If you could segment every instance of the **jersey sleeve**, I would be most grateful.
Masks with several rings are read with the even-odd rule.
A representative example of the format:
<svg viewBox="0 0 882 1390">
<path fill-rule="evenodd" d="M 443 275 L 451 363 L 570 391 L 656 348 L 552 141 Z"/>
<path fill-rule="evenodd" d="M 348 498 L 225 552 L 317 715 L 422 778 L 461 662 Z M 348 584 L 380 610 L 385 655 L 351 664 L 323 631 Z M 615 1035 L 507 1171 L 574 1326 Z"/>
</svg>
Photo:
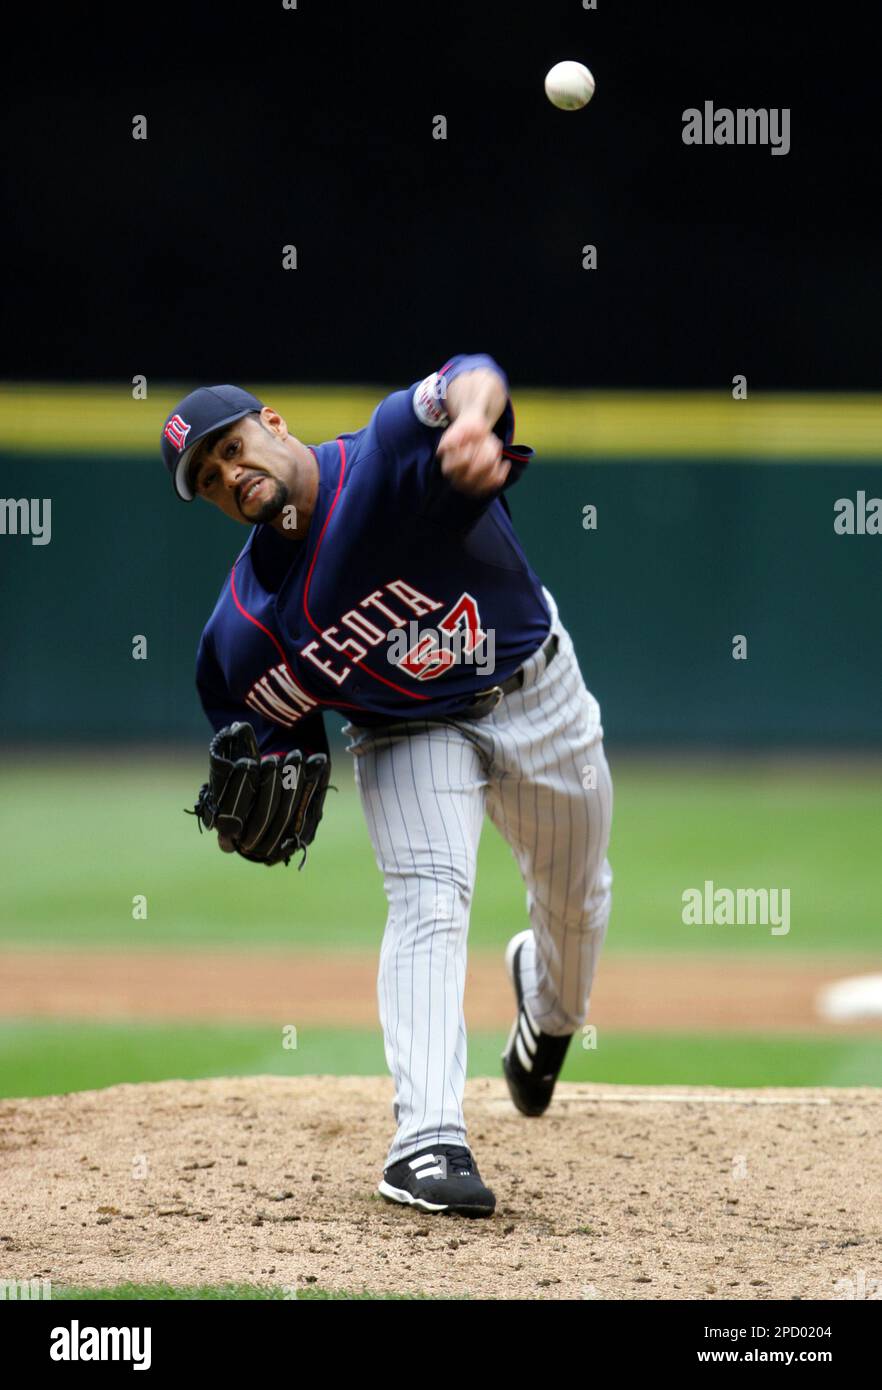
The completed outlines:
<svg viewBox="0 0 882 1390">
<path fill-rule="evenodd" d="M 318 710 L 303 716 L 293 727 L 279 725 L 234 699 L 228 690 L 209 639 L 204 633 L 197 652 L 196 683 L 201 705 L 214 732 L 236 721 L 248 722 L 253 727 L 261 754 L 285 754 L 293 749 L 301 749 L 307 755 L 320 752 L 329 756 L 329 748 L 323 715 Z"/>
<path fill-rule="evenodd" d="M 406 511 L 456 532 L 468 532 L 492 503 L 520 479 L 533 452 L 529 447 L 513 445 L 515 423 L 507 376 L 493 358 L 485 354 L 462 354 L 449 359 L 439 369 L 407 389 L 390 394 L 377 408 L 372 423 L 378 445 L 398 484 L 400 502 Z M 493 430 L 503 443 L 503 453 L 510 463 L 509 473 L 501 489 L 476 497 L 456 489 L 442 473 L 436 445 L 450 421 L 446 408 L 446 392 L 451 382 L 463 372 L 488 367 L 501 377 L 506 393 L 506 405 Z"/>
</svg>

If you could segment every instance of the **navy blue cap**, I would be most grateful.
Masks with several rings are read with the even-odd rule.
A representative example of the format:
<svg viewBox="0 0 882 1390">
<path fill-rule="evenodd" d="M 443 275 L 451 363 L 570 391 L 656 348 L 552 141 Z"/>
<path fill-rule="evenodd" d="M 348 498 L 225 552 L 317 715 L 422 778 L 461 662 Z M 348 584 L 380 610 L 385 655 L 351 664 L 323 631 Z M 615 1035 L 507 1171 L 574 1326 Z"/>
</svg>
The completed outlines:
<svg viewBox="0 0 882 1390">
<path fill-rule="evenodd" d="M 247 391 L 232 385 L 218 385 L 198 388 L 182 399 L 166 419 L 161 438 L 161 449 L 164 462 L 171 476 L 177 495 L 185 501 L 192 501 L 194 496 L 187 475 L 196 447 L 207 434 L 263 408 L 263 403 Z"/>
</svg>

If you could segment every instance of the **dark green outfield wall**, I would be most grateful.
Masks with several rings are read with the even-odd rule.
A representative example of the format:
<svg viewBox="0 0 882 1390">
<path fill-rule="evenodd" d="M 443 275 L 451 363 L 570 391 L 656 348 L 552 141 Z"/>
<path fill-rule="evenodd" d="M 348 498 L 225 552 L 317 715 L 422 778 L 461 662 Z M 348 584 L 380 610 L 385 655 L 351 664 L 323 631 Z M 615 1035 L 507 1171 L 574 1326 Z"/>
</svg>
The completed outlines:
<svg viewBox="0 0 882 1390">
<path fill-rule="evenodd" d="M 534 567 L 554 593 L 575 641 L 588 683 L 602 703 L 610 743 L 812 743 L 836 745 L 882 743 L 882 537 L 835 535 L 833 504 L 839 496 L 882 495 L 882 469 L 871 464 L 542 461 L 511 494 L 512 512 Z M 0 456 L 0 497 L 52 497 L 52 541 L 36 547 L 25 537 L 0 535 L 2 669 L 0 699 L 3 740 L 38 741 L 164 739 L 205 734 L 191 679 L 198 633 L 244 533 L 201 505 L 176 504 L 152 458 L 19 460 Z M 590 502 L 598 508 L 598 531 L 583 530 L 582 507 Z M 131 659 L 132 635 L 147 635 L 148 660 Z M 748 660 L 732 660 L 732 635 L 747 635 Z M 332 715 L 330 733 L 345 721 Z"/>
</svg>

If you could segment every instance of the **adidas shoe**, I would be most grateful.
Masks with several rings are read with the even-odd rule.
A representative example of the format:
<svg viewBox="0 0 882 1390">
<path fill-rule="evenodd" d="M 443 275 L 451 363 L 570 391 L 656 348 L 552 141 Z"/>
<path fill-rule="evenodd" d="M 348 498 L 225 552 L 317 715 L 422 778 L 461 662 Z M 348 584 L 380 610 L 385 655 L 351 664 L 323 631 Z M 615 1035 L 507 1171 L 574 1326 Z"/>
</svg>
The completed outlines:
<svg viewBox="0 0 882 1390">
<path fill-rule="evenodd" d="M 518 1012 L 502 1057 L 504 1074 L 514 1105 L 526 1116 L 539 1116 L 548 1108 L 572 1035 L 555 1036 L 544 1033 L 537 1027 L 524 1000 L 520 971 L 520 962 L 523 945 L 533 932 L 528 929 L 512 937 L 506 951 L 506 967 L 515 990 Z"/>
<path fill-rule="evenodd" d="M 495 1196 L 483 1183 L 468 1147 L 442 1144 L 433 1146 L 401 1159 L 386 1169 L 378 1190 L 387 1201 L 416 1207 L 429 1213 L 446 1212 L 479 1217 L 492 1215 L 495 1208 Z"/>
</svg>

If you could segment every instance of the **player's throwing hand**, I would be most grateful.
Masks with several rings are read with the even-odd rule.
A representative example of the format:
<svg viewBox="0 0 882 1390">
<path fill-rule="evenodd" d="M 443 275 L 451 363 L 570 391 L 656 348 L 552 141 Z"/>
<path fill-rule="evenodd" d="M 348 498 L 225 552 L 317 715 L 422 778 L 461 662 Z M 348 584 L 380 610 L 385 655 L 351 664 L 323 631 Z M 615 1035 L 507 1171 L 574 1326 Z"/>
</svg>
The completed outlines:
<svg viewBox="0 0 882 1390">
<path fill-rule="evenodd" d="M 461 413 L 442 435 L 438 445 L 442 471 L 454 487 L 466 492 L 480 495 L 501 488 L 509 472 L 510 463 L 503 458 L 502 442 L 488 425 L 485 414 L 478 408 Z"/>
<path fill-rule="evenodd" d="M 437 449 L 442 471 L 454 488 L 476 495 L 482 495 L 501 489 L 508 477 L 510 462 L 504 458 L 502 441 L 493 429 L 506 404 L 506 392 L 497 372 L 481 368 L 453 380 L 446 391 L 446 409 L 451 422 L 439 440 Z"/>
</svg>

